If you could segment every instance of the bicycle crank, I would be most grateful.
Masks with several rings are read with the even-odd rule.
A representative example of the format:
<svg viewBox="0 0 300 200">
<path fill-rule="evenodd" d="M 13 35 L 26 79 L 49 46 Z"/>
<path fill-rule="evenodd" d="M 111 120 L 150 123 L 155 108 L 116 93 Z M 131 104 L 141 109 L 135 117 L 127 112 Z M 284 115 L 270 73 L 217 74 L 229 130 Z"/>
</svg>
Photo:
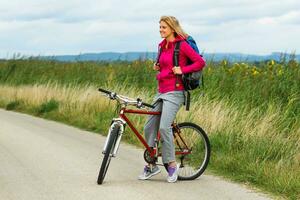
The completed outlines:
<svg viewBox="0 0 300 200">
<path fill-rule="evenodd" d="M 151 158 L 150 152 L 146 149 L 145 148 L 144 154 L 144 158 L 145 162 L 149 163 L 150 164 L 155 164 L 157 161 L 157 157 L 156 156 L 152 157 Z"/>
</svg>

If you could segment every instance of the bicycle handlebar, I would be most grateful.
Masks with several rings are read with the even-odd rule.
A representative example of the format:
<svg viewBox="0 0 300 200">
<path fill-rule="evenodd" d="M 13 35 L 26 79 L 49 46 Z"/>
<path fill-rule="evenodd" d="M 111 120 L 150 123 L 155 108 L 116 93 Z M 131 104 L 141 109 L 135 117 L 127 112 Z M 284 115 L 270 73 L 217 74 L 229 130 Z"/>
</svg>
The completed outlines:
<svg viewBox="0 0 300 200">
<path fill-rule="evenodd" d="M 142 99 L 138 98 L 136 99 L 138 100 L 134 100 L 127 97 L 120 95 L 115 94 L 117 93 L 111 92 L 110 91 L 100 88 L 98 88 L 98 91 L 102 92 L 108 95 L 110 99 L 116 100 L 115 99 L 119 101 L 120 100 L 124 102 L 125 104 L 129 104 L 134 105 L 139 108 L 142 108 L 140 107 L 145 106 L 150 108 L 154 108 L 156 107 L 152 105 L 147 103 L 142 102 Z"/>
<path fill-rule="evenodd" d="M 98 91 L 105 93 L 109 95 L 111 94 L 111 92 L 103 89 L 102 88 L 98 88 Z"/>
</svg>

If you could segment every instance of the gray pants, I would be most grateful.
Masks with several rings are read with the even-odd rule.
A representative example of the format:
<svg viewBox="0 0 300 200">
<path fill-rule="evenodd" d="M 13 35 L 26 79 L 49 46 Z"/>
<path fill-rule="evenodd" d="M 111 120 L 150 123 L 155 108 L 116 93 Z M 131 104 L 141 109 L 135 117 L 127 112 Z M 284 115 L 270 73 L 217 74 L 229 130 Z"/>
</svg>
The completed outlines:
<svg viewBox="0 0 300 200">
<path fill-rule="evenodd" d="M 159 93 L 155 96 L 154 100 L 155 104 L 155 108 L 151 111 L 161 111 L 161 116 L 157 115 L 151 115 L 149 116 L 144 128 L 145 137 L 148 145 L 151 147 L 155 147 L 155 139 L 157 136 L 157 132 L 159 131 L 161 136 L 162 152 L 162 159 L 163 163 L 169 163 L 175 160 L 175 151 L 174 142 L 171 124 L 172 124 L 180 107 L 184 101 L 184 96 L 183 91 L 171 91 L 173 92 L 163 93 L 164 94 Z"/>
</svg>

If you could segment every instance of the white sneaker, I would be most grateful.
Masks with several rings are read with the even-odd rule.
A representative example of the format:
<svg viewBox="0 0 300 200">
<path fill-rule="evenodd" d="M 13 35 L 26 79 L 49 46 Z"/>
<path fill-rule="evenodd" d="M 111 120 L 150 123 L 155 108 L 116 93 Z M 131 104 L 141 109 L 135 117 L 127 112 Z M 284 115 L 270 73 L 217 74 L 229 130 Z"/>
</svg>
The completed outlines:
<svg viewBox="0 0 300 200">
<path fill-rule="evenodd" d="M 146 180 L 150 178 L 155 175 L 156 175 L 161 172 L 160 168 L 157 166 L 153 166 L 152 169 L 148 166 L 146 165 L 144 168 L 143 173 L 140 175 L 138 177 L 139 180 Z"/>
<path fill-rule="evenodd" d="M 168 169 L 168 173 L 167 182 L 172 183 L 176 182 L 178 178 L 178 175 L 179 165 L 176 165 L 176 167 L 170 167 L 169 165 Z"/>
</svg>

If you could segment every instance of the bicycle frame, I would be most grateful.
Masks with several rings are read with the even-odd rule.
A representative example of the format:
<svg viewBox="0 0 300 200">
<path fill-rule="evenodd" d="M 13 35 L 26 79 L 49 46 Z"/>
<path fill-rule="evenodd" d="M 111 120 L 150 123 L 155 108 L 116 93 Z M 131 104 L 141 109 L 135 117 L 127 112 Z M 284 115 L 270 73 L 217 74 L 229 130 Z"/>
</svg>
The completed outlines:
<svg viewBox="0 0 300 200">
<path fill-rule="evenodd" d="M 152 149 L 147 143 L 144 138 L 135 127 L 125 114 L 128 113 L 134 114 L 155 115 L 161 115 L 161 112 L 153 111 L 146 111 L 140 110 L 126 109 L 125 107 L 121 108 L 121 109 L 119 113 L 119 117 L 125 121 L 128 125 L 130 128 L 138 138 L 140 141 L 145 147 L 150 154 L 151 157 L 154 157 L 156 153 L 157 149 Z M 176 151 L 175 154 L 178 155 L 183 155 L 191 153 L 189 149 L 179 134 L 179 137 L 183 143 L 183 144 L 188 151 L 182 152 L 184 151 Z M 157 141 L 161 140 L 160 139 L 160 134 L 158 131 L 157 137 Z M 161 156 L 161 154 L 157 154 L 157 156 Z M 171 124 L 174 126 L 175 124 L 176 123 Z"/>
<path fill-rule="evenodd" d="M 128 113 L 138 114 L 153 115 L 161 115 L 161 112 L 149 111 L 138 110 L 134 110 L 130 109 L 122 108 L 119 115 L 121 119 L 122 118 L 127 123 L 130 128 L 142 143 L 148 151 L 149 153 L 150 151 L 150 156 L 152 157 L 156 154 L 156 150 L 155 149 L 151 149 L 147 143 L 144 138 L 135 127 L 127 117 L 125 114 Z M 160 139 L 160 135 L 158 132 L 157 139 Z"/>
</svg>

